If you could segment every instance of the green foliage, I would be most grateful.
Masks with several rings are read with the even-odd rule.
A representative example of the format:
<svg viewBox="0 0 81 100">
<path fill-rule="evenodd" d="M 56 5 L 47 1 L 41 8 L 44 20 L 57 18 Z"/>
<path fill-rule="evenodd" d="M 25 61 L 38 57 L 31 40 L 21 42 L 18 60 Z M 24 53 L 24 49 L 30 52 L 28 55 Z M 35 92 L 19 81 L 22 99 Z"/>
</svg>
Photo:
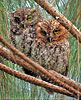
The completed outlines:
<svg viewBox="0 0 81 100">
<path fill-rule="evenodd" d="M 0 72 L 0 100 L 8 99 L 9 100 L 13 99 L 15 100 L 19 100 L 23 99 L 24 100 L 26 99 L 31 100 L 48 100 L 54 100 L 54 98 L 58 98 L 58 100 L 61 98 L 65 98 L 61 100 L 75 100 L 77 99 L 70 98 L 66 96 L 61 95 L 56 93 L 53 94 L 55 95 L 49 95 L 45 90 L 45 89 L 34 85 L 27 82 L 25 82 L 9 75 L 1 71 Z M 39 8 L 41 12 L 44 19 L 51 19 L 52 17 L 44 10 L 38 5 L 36 4 L 34 0 L 0 0 L 0 35 L 1 33 L 8 42 L 8 36 L 10 24 L 9 17 L 11 12 L 15 11 L 20 8 L 27 7 Z M 75 26 L 80 30 L 81 30 L 81 16 L 79 13 L 78 17 L 77 15 L 80 9 L 81 3 L 80 5 L 81 1 L 79 0 L 48 0 L 51 4 L 63 14 L 71 21 L 72 21 Z M 81 82 L 81 76 L 80 78 L 81 72 L 80 70 L 81 66 L 81 43 L 77 43 L 79 42 L 70 34 L 69 38 L 70 44 L 70 48 L 71 48 L 70 52 L 69 67 L 69 71 L 68 76 L 76 81 Z M 23 72 L 21 68 L 15 64 L 14 64 L 0 57 L 0 59 L 2 59 L 2 63 L 12 68 L 21 72 Z M 76 15 L 77 17 L 75 20 Z"/>
</svg>

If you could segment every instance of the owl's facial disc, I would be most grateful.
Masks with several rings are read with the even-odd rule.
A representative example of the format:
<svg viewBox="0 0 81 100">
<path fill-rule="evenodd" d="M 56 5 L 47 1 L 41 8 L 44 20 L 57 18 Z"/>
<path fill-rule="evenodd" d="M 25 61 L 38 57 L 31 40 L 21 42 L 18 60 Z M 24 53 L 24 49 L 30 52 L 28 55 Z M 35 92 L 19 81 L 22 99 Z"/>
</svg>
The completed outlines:
<svg viewBox="0 0 81 100">
<path fill-rule="evenodd" d="M 60 23 L 53 19 L 54 20 L 50 20 L 38 23 L 37 32 L 37 36 L 42 40 L 46 42 L 51 42 L 51 43 L 63 40 L 64 38 L 68 38 L 68 32 L 67 31 Z"/>
<path fill-rule="evenodd" d="M 41 29 L 41 33 L 45 38 L 48 42 L 52 42 L 53 41 L 53 37 L 49 35 L 51 34 L 47 32 L 42 28 Z"/>
</svg>

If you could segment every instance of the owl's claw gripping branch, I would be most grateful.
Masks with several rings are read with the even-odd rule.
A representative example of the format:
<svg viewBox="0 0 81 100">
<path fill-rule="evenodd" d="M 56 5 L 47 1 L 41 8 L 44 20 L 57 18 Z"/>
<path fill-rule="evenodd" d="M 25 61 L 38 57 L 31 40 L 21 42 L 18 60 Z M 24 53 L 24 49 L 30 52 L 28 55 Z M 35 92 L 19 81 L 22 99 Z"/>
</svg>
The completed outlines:
<svg viewBox="0 0 81 100">
<path fill-rule="evenodd" d="M 20 57 L 24 60 L 31 65 L 36 69 L 40 71 L 40 72 L 44 74 L 51 80 L 55 83 L 64 88 L 76 95 L 78 98 L 78 95 L 81 96 L 81 91 L 80 93 L 81 89 L 81 85 L 79 82 L 79 86 L 76 88 L 73 87 L 69 85 L 68 84 L 65 79 L 62 81 L 61 82 L 60 78 L 56 79 L 58 78 L 54 75 L 53 75 L 50 73 L 45 69 L 41 66 L 27 57 L 21 52 L 19 50 L 15 48 L 10 44 L 3 39 L 2 35 L 0 35 L 0 42 L 1 42 L 6 46 L 14 53 Z M 71 80 L 72 84 L 73 84 L 73 83 Z M 78 90 L 79 87 L 79 92 Z M 58 75 L 58 77 L 59 77 L 59 76 Z M 76 85 L 77 87 L 77 84 Z"/>
<path fill-rule="evenodd" d="M 51 15 L 60 23 L 74 36 L 78 41 L 79 39 L 80 44 L 81 42 L 81 33 L 69 20 L 63 15 L 61 14 L 63 13 L 61 13 L 57 10 L 46 0 L 34 0 L 43 8 Z"/>
</svg>

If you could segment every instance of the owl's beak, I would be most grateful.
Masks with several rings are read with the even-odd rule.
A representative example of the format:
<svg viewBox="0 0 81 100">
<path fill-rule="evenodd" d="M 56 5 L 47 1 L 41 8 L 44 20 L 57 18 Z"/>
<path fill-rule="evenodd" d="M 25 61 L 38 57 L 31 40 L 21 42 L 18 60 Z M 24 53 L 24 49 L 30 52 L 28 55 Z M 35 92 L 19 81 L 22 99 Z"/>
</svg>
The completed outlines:
<svg viewBox="0 0 81 100">
<path fill-rule="evenodd" d="M 52 42 L 53 38 L 51 37 L 47 37 L 46 39 L 50 42 Z"/>
<path fill-rule="evenodd" d="M 50 42 L 52 42 L 52 38 L 50 36 L 49 41 Z"/>
</svg>

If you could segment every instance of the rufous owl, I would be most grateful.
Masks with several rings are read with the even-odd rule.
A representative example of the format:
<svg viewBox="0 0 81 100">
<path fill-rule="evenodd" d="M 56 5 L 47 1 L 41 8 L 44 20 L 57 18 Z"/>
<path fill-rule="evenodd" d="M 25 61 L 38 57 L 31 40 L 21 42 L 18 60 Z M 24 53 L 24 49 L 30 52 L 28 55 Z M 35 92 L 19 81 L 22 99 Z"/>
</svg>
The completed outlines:
<svg viewBox="0 0 81 100">
<path fill-rule="evenodd" d="M 31 59 L 39 64 L 45 68 L 49 71 L 51 72 L 55 71 L 64 75 L 67 75 L 68 70 L 69 66 L 69 60 L 70 48 L 68 39 L 69 33 L 59 22 L 54 19 L 43 21 L 43 19 L 39 10 L 34 8 L 23 8 L 11 14 L 10 22 L 11 26 L 10 33 L 9 37 L 12 45 L 13 45 Z M 24 69 L 25 73 L 32 75 L 34 75 L 34 73 L 28 70 Z M 48 81 L 50 81 L 44 77 L 42 77 L 43 80 Z"/>
</svg>

